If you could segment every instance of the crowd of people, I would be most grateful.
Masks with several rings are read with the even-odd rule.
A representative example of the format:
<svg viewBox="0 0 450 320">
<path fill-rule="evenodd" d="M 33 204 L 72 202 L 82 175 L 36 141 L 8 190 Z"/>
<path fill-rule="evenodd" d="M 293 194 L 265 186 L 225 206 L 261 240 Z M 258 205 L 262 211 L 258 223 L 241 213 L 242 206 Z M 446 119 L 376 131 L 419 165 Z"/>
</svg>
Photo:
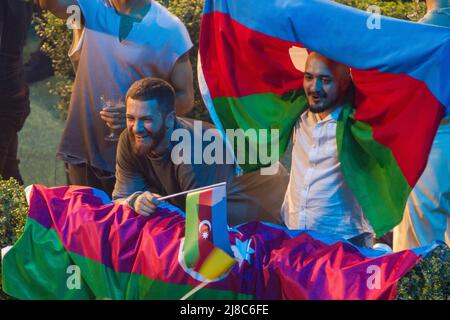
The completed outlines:
<svg viewBox="0 0 450 320">
<path fill-rule="evenodd" d="M 151 215 L 158 203 L 158 197 L 226 181 L 228 204 L 228 222 L 233 225 L 255 220 L 277 223 L 292 229 L 304 229 L 337 235 L 363 247 L 373 246 L 373 231 L 356 199 L 343 177 L 336 146 L 336 123 L 343 106 L 352 105 L 352 81 L 349 68 L 315 52 L 310 53 L 306 62 L 303 84 L 309 108 L 301 114 L 293 130 L 290 175 L 280 163 L 276 175 L 262 175 L 258 171 L 238 176 L 234 164 L 179 163 L 173 161 L 171 151 L 174 146 L 171 136 L 174 130 L 183 128 L 193 136 L 203 133 L 194 130 L 193 121 L 183 116 L 190 112 L 194 103 L 193 74 L 189 56 L 193 45 L 186 28 L 181 21 L 160 4 L 150 0 L 37 0 L 40 7 L 63 19 L 69 19 L 68 6 L 79 5 L 82 15 L 81 28 L 74 30 L 74 41 L 69 55 L 76 72 L 67 119 L 57 155 L 65 163 L 69 184 L 90 186 L 104 190 L 115 201 L 129 206 L 141 215 Z M 22 52 L 31 15 L 31 2 L 12 0 L 3 0 L 0 5 L 0 163 L 0 175 L 4 178 L 13 177 L 22 182 L 18 169 L 17 150 L 17 136 L 29 112 L 28 88 L 23 73 Z M 437 239 L 450 244 L 450 119 L 446 116 L 439 127 L 425 171 L 410 195 L 401 224 L 395 228 L 393 246 L 396 251 L 428 244 Z M 427 0 L 428 13 L 420 22 L 450 27 L 450 1 Z M 172 198 L 171 203 L 184 209 L 184 198 Z M 211 124 L 203 123 L 203 129 L 211 128 Z M 111 133 L 120 134 L 119 138 L 111 138 Z"/>
</svg>

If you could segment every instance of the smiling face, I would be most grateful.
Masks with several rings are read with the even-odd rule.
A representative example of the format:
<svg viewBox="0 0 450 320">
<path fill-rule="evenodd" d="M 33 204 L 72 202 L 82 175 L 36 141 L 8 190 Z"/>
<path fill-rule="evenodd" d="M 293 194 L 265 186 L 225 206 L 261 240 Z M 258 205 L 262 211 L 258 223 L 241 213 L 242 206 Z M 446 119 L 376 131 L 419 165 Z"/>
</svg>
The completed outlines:
<svg viewBox="0 0 450 320">
<path fill-rule="evenodd" d="M 350 80 L 348 68 L 332 61 L 325 57 L 315 53 L 311 53 L 308 57 L 306 64 L 303 84 L 307 97 L 310 110 L 315 113 L 322 113 L 331 110 L 339 105 L 345 96 Z"/>
<path fill-rule="evenodd" d="M 128 98 L 126 115 L 127 121 L 127 129 L 131 138 L 132 147 L 134 152 L 139 155 L 150 154 L 158 154 L 159 148 L 160 149 L 168 143 L 166 135 L 167 129 L 172 123 L 173 126 L 172 113 L 166 116 L 162 114 L 158 106 L 158 101 L 156 100 L 141 101 Z"/>
</svg>

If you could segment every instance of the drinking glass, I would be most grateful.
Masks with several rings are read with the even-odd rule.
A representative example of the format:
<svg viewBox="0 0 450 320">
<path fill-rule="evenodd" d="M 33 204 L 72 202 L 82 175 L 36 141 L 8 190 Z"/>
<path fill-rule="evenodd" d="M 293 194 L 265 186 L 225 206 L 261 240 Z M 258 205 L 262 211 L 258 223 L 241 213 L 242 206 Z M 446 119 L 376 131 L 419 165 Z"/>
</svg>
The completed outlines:
<svg viewBox="0 0 450 320">
<path fill-rule="evenodd" d="M 105 108 L 112 107 L 121 107 L 125 108 L 125 104 L 122 96 L 114 97 L 108 97 L 104 95 L 100 97 L 102 109 L 104 110 Z M 120 134 L 122 130 L 121 128 L 120 130 L 108 127 L 110 129 L 110 133 L 106 136 L 104 137 L 105 141 L 116 142 L 119 140 Z"/>
</svg>

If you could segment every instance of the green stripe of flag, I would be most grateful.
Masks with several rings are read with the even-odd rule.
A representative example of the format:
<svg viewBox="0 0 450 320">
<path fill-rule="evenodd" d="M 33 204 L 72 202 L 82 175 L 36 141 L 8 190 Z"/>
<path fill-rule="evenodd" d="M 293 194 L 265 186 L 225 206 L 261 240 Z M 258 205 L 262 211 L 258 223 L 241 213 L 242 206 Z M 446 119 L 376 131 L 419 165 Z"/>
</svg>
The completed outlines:
<svg viewBox="0 0 450 320">
<path fill-rule="evenodd" d="M 272 93 L 266 93 L 251 95 L 239 98 L 231 97 L 223 97 L 213 99 L 215 110 L 225 129 L 242 129 L 245 131 L 249 129 L 267 129 L 270 135 L 270 129 L 279 129 L 279 142 L 275 147 L 278 149 L 279 157 L 282 157 L 288 146 L 292 129 L 299 116 L 307 107 L 307 100 L 302 89 L 301 90 L 290 92 L 282 96 Z M 245 172 L 253 171 L 263 166 L 268 166 L 258 157 L 256 163 L 250 163 L 248 155 L 249 148 L 247 145 L 246 150 L 239 150 L 236 142 L 235 144 L 235 154 L 239 156 L 239 152 L 244 155 L 245 163 L 239 163 Z M 252 148 L 259 148 L 259 135 L 256 140 L 248 135 L 246 139 Z M 272 141 L 270 138 L 267 142 L 267 151 L 271 150 L 270 145 Z"/>
<path fill-rule="evenodd" d="M 199 223 L 198 216 L 200 191 L 193 193 L 188 193 L 186 200 L 186 226 L 185 231 L 184 254 L 186 266 L 190 268 L 193 268 L 198 259 L 199 255 L 198 232 Z"/>
<path fill-rule="evenodd" d="M 406 202 L 411 189 L 389 148 L 375 141 L 371 126 L 354 118 L 355 110 L 352 106 L 346 104 L 340 116 L 337 127 L 337 140 L 339 156 L 343 173 L 347 182 L 357 198 L 359 203 L 377 235 L 381 236 L 390 230 L 401 221 Z"/>
</svg>

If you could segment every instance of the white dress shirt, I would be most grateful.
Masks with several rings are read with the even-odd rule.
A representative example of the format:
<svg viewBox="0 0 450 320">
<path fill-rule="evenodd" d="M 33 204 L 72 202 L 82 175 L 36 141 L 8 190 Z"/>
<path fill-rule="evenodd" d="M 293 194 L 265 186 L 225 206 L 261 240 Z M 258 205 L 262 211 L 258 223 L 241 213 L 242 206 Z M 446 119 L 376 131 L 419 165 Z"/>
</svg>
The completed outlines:
<svg viewBox="0 0 450 320">
<path fill-rule="evenodd" d="M 365 220 L 362 210 L 344 178 L 337 152 L 336 134 L 337 120 L 342 109 L 342 106 L 322 120 L 318 115 L 313 113 L 308 110 L 301 115 L 294 128 L 291 172 L 288 187 L 282 209 L 282 214 L 284 222 L 289 229 L 298 229 L 313 230 L 318 232 L 338 235 L 344 238 L 350 238 L 365 232 L 373 232 L 370 226 Z"/>
</svg>

